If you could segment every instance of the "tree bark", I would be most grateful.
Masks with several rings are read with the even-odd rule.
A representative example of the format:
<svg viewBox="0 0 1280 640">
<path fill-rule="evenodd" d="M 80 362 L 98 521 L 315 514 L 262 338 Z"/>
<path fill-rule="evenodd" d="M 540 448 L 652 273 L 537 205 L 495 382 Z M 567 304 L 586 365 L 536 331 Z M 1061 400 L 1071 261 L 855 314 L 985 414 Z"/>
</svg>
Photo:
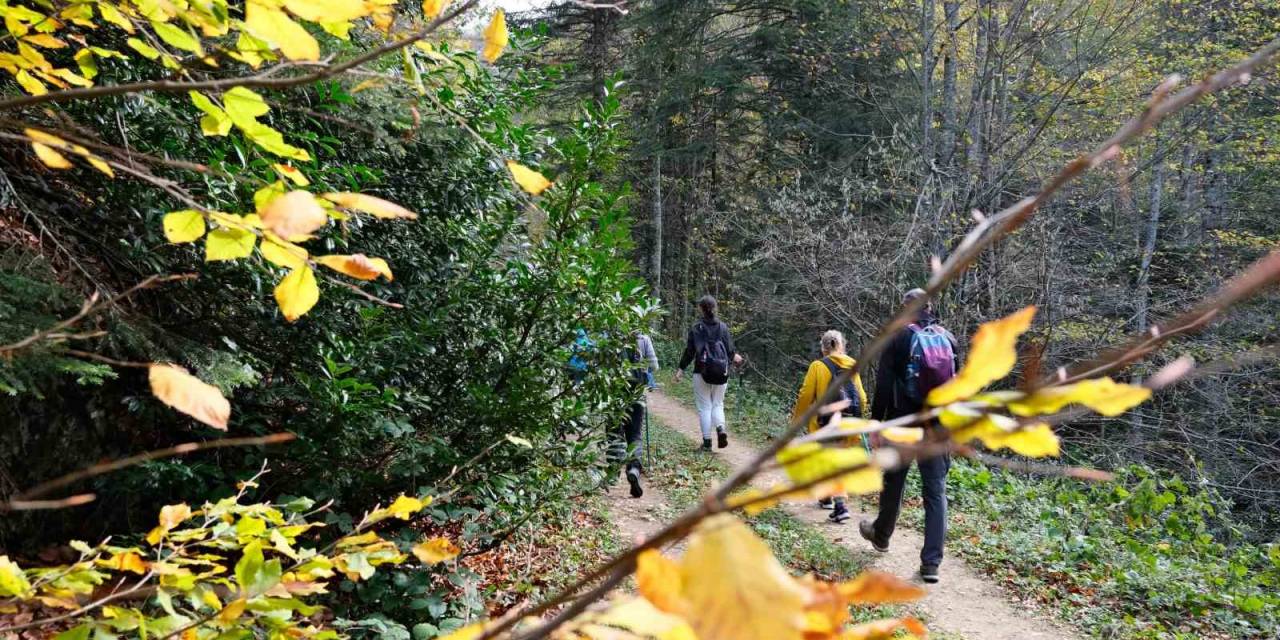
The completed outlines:
<svg viewBox="0 0 1280 640">
<path fill-rule="evenodd" d="M 664 242 L 662 172 L 662 150 L 658 149 L 654 156 L 653 163 L 652 211 L 653 239 L 651 257 L 651 275 L 654 297 L 661 305 L 662 301 L 663 250 Z"/>
</svg>

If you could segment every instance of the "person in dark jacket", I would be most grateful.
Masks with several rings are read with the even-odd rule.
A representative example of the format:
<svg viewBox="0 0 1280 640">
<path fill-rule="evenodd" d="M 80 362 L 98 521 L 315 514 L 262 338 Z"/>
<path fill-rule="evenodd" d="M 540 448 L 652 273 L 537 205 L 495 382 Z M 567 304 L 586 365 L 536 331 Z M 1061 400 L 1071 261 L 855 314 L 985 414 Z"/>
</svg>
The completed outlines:
<svg viewBox="0 0 1280 640">
<path fill-rule="evenodd" d="M 921 399 L 912 397 L 907 388 L 908 367 L 911 362 L 914 337 L 923 328 L 934 326 L 950 340 L 953 356 L 953 372 L 959 369 L 954 336 L 939 327 L 931 305 L 926 305 L 920 312 L 916 322 L 900 331 L 882 353 L 877 369 L 875 390 L 872 402 L 872 418 L 883 421 L 915 413 L 924 407 Z M 950 465 L 949 456 L 944 455 L 916 461 L 921 474 L 925 512 L 925 538 L 921 556 L 920 575 L 925 582 L 934 583 L 939 579 L 938 569 L 943 557 L 947 515 L 946 479 Z M 907 463 L 896 469 L 885 471 L 878 515 L 874 521 L 864 520 L 859 523 L 860 534 L 878 551 L 886 552 L 899 515 L 906 480 L 911 464 Z M 913 289 L 904 294 L 903 305 L 926 293 L 920 289 Z"/>
<path fill-rule="evenodd" d="M 711 451 L 711 438 L 713 427 L 718 437 L 718 447 L 723 448 L 728 447 L 724 402 L 727 380 L 704 379 L 705 355 L 716 350 L 717 345 L 724 349 L 725 363 L 741 364 L 743 358 L 736 350 L 727 325 L 717 318 L 717 302 L 713 296 L 705 295 L 697 303 L 701 317 L 690 330 L 687 337 L 686 346 L 675 373 L 677 382 L 682 379 L 684 369 L 692 362 L 694 366 L 693 373 L 693 388 L 703 442 L 702 447 L 703 451 Z"/>
<path fill-rule="evenodd" d="M 613 464 L 625 463 L 625 476 L 630 486 L 630 494 L 634 499 L 644 496 L 641 481 L 642 467 L 639 454 L 641 446 L 647 408 L 644 390 L 654 388 L 654 375 L 658 369 L 658 359 L 650 338 L 645 333 L 635 335 L 634 342 L 625 348 L 624 355 L 631 380 L 631 392 L 636 397 L 628 408 L 619 429 L 612 433 L 608 451 L 608 461 Z"/>
</svg>

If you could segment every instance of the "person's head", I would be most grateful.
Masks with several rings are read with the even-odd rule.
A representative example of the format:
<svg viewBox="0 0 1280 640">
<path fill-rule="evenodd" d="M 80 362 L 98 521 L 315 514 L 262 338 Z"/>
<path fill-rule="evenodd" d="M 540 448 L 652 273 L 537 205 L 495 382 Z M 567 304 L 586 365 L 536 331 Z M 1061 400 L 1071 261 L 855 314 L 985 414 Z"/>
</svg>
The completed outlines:
<svg viewBox="0 0 1280 640">
<path fill-rule="evenodd" d="M 702 318 L 706 320 L 712 320 L 716 318 L 717 306 L 717 301 L 712 295 L 705 295 L 697 301 L 697 305 Z"/>
<path fill-rule="evenodd" d="M 909 304 L 913 301 L 926 295 L 926 290 L 919 288 L 913 288 L 904 293 L 901 303 L 905 306 Z M 933 306 L 931 301 L 927 301 L 920 311 L 920 316 L 933 317 Z"/>
<path fill-rule="evenodd" d="M 836 330 L 828 330 L 820 337 L 820 348 L 823 355 L 826 356 L 845 353 L 845 339 L 842 333 Z"/>
</svg>

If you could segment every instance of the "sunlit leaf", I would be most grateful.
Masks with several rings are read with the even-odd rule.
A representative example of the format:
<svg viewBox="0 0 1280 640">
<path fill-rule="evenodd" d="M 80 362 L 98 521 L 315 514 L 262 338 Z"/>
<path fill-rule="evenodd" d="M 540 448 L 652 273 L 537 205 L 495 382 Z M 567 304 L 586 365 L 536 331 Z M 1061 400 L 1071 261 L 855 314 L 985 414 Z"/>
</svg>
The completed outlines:
<svg viewBox="0 0 1280 640">
<path fill-rule="evenodd" d="M 631 598 L 612 605 L 594 620 L 609 627 L 624 629 L 639 636 L 661 640 L 697 640 L 691 627 L 681 618 L 661 611 L 645 598 Z M 588 633 L 590 637 L 595 638 L 600 636 Z"/>
<path fill-rule="evenodd" d="M 905 638 L 917 637 L 922 638 L 927 635 L 927 630 L 922 623 L 913 618 L 900 618 L 874 621 L 853 626 L 839 636 L 839 640 L 890 640 L 903 637 L 898 632 L 905 631 L 909 634 Z"/>
<path fill-rule="evenodd" d="M 900 427 L 886 427 L 880 431 L 880 435 L 890 442 L 905 444 L 909 444 L 919 442 L 923 440 L 924 431 L 922 428 Z"/>
<path fill-rule="evenodd" d="M 252 254 L 257 237 L 253 232 L 244 229 L 224 228 L 209 232 L 206 241 L 205 261 L 220 261 L 242 259 Z"/>
<path fill-rule="evenodd" d="M 973 425 L 958 432 L 956 437 L 967 440 L 975 438 L 981 441 L 986 448 L 993 450 L 1007 448 L 1018 454 L 1030 457 L 1058 456 L 1060 452 L 1060 442 L 1057 436 L 1047 424 L 1041 423 L 1018 428 L 1016 421 L 1005 417 L 993 415 L 982 419 Z"/>
<path fill-rule="evenodd" d="M 818 495 L 836 492 L 870 493 L 879 490 L 883 484 L 881 470 L 871 465 L 867 452 L 862 447 L 826 447 L 813 442 L 787 446 L 775 456 L 793 483 L 798 485 L 812 483 L 823 478 L 831 478 L 814 489 Z M 848 473 L 837 473 L 842 470 L 849 470 Z"/>
<path fill-rule="evenodd" d="M 0 597 L 26 597 L 32 586 L 21 568 L 6 555 L 0 555 Z"/>
<path fill-rule="evenodd" d="M 243 128 L 256 123 L 256 118 L 269 112 L 270 108 L 260 95 L 244 87 L 235 87 L 223 93 L 222 98 L 226 113 L 236 125 Z"/>
<path fill-rule="evenodd" d="M 864 571 L 853 580 L 838 584 L 837 588 L 848 603 L 864 605 L 873 605 L 911 602 L 922 598 L 928 592 L 891 574 L 877 571 Z"/>
<path fill-rule="evenodd" d="M 1087 380 L 1064 386 L 1042 388 L 1021 399 L 1009 402 L 1007 406 L 1013 414 L 1023 416 L 1043 415 L 1057 412 L 1069 404 L 1081 404 L 1105 416 L 1112 417 L 1120 415 L 1150 398 L 1152 391 L 1146 387 L 1117 383 L 1109 377 Z"/>
<path fill-rule="evenodd" d="M 95 57 L 91 49 L 87 48 L 82 48 L 74 55 L 74 59 L 77 63 L 78 68 L 80 69 L 81 75 L 88 79 L 92 79 L 98 75 L 99 71 Z"/>
<path fill-rule="evenodd" d="M 32 95 L 37 96 L 47 94 L 48 90 L 44 84 L 30 75 L 26 70 L 21 70 L 15 75 L 15 79 L 23 89 Z"/>
<path fill-rule="evenodd" d="M 294 166 L 278 163 L 272 165 L 275 170 L 294 184 L 301 187 L 305 187 L 310 185 L 310 181 L 302 171 Z"/>
<path fill-rule="evenodd" d="M 678 563 L 664 556 L 658 550 L 648 549 L 637 555 L 635 579 L 639 592 L 658 609 L 668 613 L 681 614 L 684 610 L 683 598 L 684 586 L 682 574 Z"/>
<path fill-rule="evenodd" d="M 314 272 L 308 265 L 293 270 L 275 287 L 274 296 L 282 313 L 288 322 L 295 321 L 310 310 L 319 300 L 319 291 Z"/>
<path fill-rule="evenodd" d="M 414 545 L 411 550 L 414 555 L 420 561 L 426 564 L 433 565 L 450 560 L 458 556 L 462 552 L 452 541 L 442 537 L 436 537 L 431 539 L 422 541 Z"/>
<path fill-rule="evenodd" d="M 229 115 L 215 104 L 206 96 L 198 92 L 193 91 L 188 93 L 195 106 L 205 114 L 200 121 L 202 132 L 207 136 L 225 136 L 231 131 L 232 121 Z"/>
<path fill-rule="evenodd" d="M 245 27 L 254 37 L 277 46 L 287 59 L 294 60 L 315 61 L 319 59 L 320 51 L 318 42 L 300 25 L 279 9 L 264 0 L 248 0 L 245 9 Z"/>
<path fill-rule="evenodd" d="M 229 625 L 237 621 L 243 614 L 247 605 L 247 598 L 239 598 L 227 604 L 217 615 L 217 620 L 224 625 Z"/>
<path fill-rule="evenodd" d="M 374 280 L 380 275 L 384 277 L 389 281 L 394 279 L 392 273 L 384 258 L 370 258 L 362 254 L 354 254 L 352 255 L 333 255 L 319 256 L 315 258 L 316 262 L 329 268 L 354 278 L 362 280 Z"/>
<path fill-rule="evenodd" d="M 43 143 L 33 142 L 31 145 L 38 159 L 47 166 L 54 169 L 67 169 L 72 168 L 72 164 L 67 158 L 57 151 Z"/>
<path fill-rule="evenodd" d="M 310 192 L 295 190 L 273 199 L 260 213 L 262 221 L 266 228 L 286 239 L 310 234 L 328 223 L 328 215 Z"/>
<path fill-rule="evenodd" d="M 153 21 L 151 25 L 152 29 L 157 36 L 166 43 L 178 49 L 194 53 L 198 56 L 203 55 L 199 40 L 189 32 L 171 23 Z"/>
<path fill-rule="evenodd" d="M 364 194 L 347 192 L 321 194 L 322 197 L 342 207 L 367 213 L 376 217 L 386 219 L 402 218 L 407 219 L 417 219 L 417 214 L 397 204 L 372 196 Z"/>
<path fill-rule="evenodd" d="M 933 406 L 940 406 L 968 398 L 991 383 L 1008 375 L 1016 363 L 1017 356 L 1016 347 L 1018 338 L 1029 328 L 1036 311 L 1035 306 L 1029 306 L 1005 318 L 982 324 L 974 335 L 965 364 L 955 377 L 930 392 L 926 401 Z"/>
<path fill-rule="evenodd" d="M 484 31 L 484 44 L 482 54 L 483 60 L 493 64 L 503 53 L 508 44 L 509 35 L 505 19 L 505 12 L 501 9 L 497 9 L 494 13 L 489 24 Z"/>
<path fill-rule="evenodd" d="M 155 546 L 170 531 L 192 516 L 192 511 L 188 505 L 184 503 L 172 505 L 166 505 L 160 510 L 158 526 L 147 536 L 147 542 Z"/>
<path fill-rule="evenodd" d="M 208 384 L 191 375 L 183 368 L 169 364 L 152 364 L 149 368 L 149 379 L 152 393 L 165 404 L 214 428 L 226 431 L 231 411 L 230 404 L 218 388 Z"/>
<path fill-rule="evenodd" d="M 278 266 L 290 269 L 297 269 L 307 265 L 308 252 L 303 248 L 278 238 L 270 233 L 259 245 L 259 252 L 265 259 Z"/>
<path fill-rule="evenodd" d="M 177 244 L 192 242 L 202 237 L 206 230 L 205 218 L 200 212 L 191 210 L 183 210 L 166 214 L 163 219 L 164 233 L 169 242 Z"/>
<path fill-rule="evenodd" d="M 45 48 L 54 49 L 66 48 L 68 46 L 66 42 L 58 38 L 48 34 L 35 34 L 22 37 L 21 41 L 37 46 Z"/>
<path fill-rule="evenodd" d="M 371 6 L 367 3 L 350 0 L 283 0 L 285 6 L 290 12 L 299 17 L 312 22 L 333 21 L 348 21 L 367 16 L 372 12 Z"/>
<path fill-rule="evenodd" d="M 515 445 L 526 448 L 532 448 L 533 444 L 528 440 L 524 438 L 510 434 L 505 434 L 505 439 Z"/>
<path fill-rule="evenodd" d="M 475 623 L 458 629 L 448 634 L 437 637 L 435 640 L 475 640 L 482 635 L 485 627 L 485 623 Z"/>
<path fill-rule="evenodd" d="M 135 28 L 131 22 L 114 6 L 108 2 L 100 2 L 96 5 L 103 19 L 131 34 L 135 33 Z"/>
<path fill-rule="evenodd" d="M 140 555 L 131 551 L 117 553 L 106 559 L 101 559 L 97 561 L 100 566 L 119 571 L 126 571 L 141 575 L 147 573 L 147 564 Z"/>
<path fill-rule="evenodd" d="M 423 0 L 422 7 L 424 17 L 428 19 L 434 19 L 440 15 L 449 3 L 449 0 Z"/>
<path fill-rule="evenodd" d="M 516 183 L 524 190 L 533 195 L 539 195 L 553 184 L 540 173 L 511 160 L 507 160 L 506 165 Z"/>
<path fill-rule="evenodd" d="M 126 40 L 126 45 L 146 58 L 150 60 L 155 60 L 159 58 L 161 54 L 158 50 L 135 37 L 131 37 Z"/>
</svg>

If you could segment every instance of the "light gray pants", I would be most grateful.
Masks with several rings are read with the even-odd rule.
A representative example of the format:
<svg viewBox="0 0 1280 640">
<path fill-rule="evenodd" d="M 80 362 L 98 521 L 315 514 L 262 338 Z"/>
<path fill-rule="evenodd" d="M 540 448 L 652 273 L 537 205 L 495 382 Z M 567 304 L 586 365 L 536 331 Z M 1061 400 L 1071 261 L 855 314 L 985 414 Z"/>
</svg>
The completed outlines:
<svg viewBox="0 0 1280 640">
<path fill-rule="evenodd" d="M 693 387 L 696 407 L 698 412 L 701 434 L 704 439 L 711 439 L 714 430 L 724 431 L 726 422 L 724 406 L 724 402 L 727 384 L 714 385 L 705 382 L 700 374 L 693 374 Z"/>
</svg>

